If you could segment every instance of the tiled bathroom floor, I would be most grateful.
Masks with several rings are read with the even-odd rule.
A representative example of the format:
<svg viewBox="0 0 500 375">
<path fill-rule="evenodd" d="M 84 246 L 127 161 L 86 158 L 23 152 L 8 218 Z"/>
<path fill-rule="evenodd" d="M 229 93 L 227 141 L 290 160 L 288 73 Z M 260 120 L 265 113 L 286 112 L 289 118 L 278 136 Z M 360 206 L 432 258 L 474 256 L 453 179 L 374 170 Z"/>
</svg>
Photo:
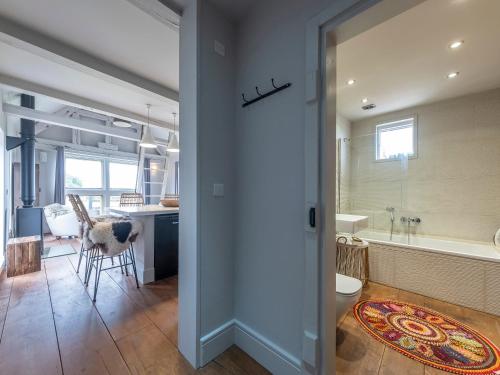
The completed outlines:
<svg viewBox="0 0 500 375">
<path fill-rule="evenodd" d="M 443 375 L 448 373 L 422 364 L 404 356 L 380 343 L 366 333 L 356 320 L 350 311 L 340 323 L 337 334 L 336 374 L 359 374 L 368 375 L 372 374 L 387 375 Z M 496 345 L 500 347 L 500 317 L 480 312 L 467 308 L 451 304 L 416 294 L 370 282 L 364 289 L 362 294 L 361 299 L 377 298 L 392 299 L 424 306 L 449 316 L 477 330 L 493 341 Z"/>
</svg>

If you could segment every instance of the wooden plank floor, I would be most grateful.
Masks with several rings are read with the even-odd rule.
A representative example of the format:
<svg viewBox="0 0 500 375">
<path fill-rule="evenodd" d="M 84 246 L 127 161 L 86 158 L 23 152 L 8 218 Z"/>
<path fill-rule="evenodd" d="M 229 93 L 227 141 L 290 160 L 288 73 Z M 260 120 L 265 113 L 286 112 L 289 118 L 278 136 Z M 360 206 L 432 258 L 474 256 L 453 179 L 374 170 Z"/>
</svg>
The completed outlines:
<svg viewBox="0 0 500 375">
<path fill-rule="evenodd" d="M 444 375 L 449 373 L 426 366 L 402 355 L 379 342 L 366 333 L 355 319 L 353 313 L 349 312 L 340 323 L 337 335 L 336 368 L 337 374 L 392 375 L 400 374 L 411 375 Z M 489 338 L 498 346 L 500 346 L 500 317 L 484 313 L 405 291 L 370 282 L 362 293 L 361 300 L 373 298 L 384 299 L 392 299 L 424 306 L 449 316 L 475 329 Z"/>
<path fill-rule="evenodd" d="M 77 254 L 44 260 L 40 272 L 7 279 L 4 271 L 0 276 L 0 372 L 11 375 L 84 374 L 100 375 L 111 374 L 164 374 L 249 375 L 270 374 L 266 370 L 237 347 L 232 347 L 201 370 L 195 371 L 177 350 L 177 278 L 171 278 L 136 289 L 133 276 L 126 277 L 118 270 L 110 270 L 102 273 L 97 299 L 94 305 L 88 293 L 93 290 L 92 282 L 87 290 L 81 282 L 82 275 L 76 273 L 78 258 Z M 44 246 L 71 244 L 75 249 L 79 249 L 78 240 L 59 240 L 48 238 Z"/>
</svg>

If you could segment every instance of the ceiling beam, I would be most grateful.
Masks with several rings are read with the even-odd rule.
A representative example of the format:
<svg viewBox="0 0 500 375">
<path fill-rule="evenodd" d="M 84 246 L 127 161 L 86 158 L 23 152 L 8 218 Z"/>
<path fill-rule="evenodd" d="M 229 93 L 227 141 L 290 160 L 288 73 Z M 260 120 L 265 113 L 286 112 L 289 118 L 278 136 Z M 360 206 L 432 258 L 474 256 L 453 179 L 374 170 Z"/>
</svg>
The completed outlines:
<svg viewBox="0 0 500 375">
<path fill-rule="evenodd" d="M 96 123 L 81 120 L 74 118 L 44 112 L 20 106 L 3 103 L 3 112 L 9 115 L 25 119 L 41 122 L 47 124 L 66 127 L 68 128 L 106 135 L 133 141 L 139 141 L 139 134 L 124 129 L 107 127 Z"/>
<path fill-rule="evenodd" d="M 138 133 L 125 129 L 110 127 L 92 122 L 85 121 L 78 119 L 55 114 L 48 113 L 28 108 L 10 104 L 3 103 L 3 112 L 8 115 L 20 118 L 41 122 L 47 124 L 69 128 L 89 132 L 111 136 L 112 137 L 124 139 L 136 142 L 140 142 L 140 137 Z M 168 146 L 168 140 L 159 138 L 155 138 L 156 143 L 161 146 Z"/>
<path fill-rule="evenodd" d="M 159 0 L 126 0 L 130 3 L 135 6 L 142 11 L 151 16 L 174 31 L 178 32 L 180 25 L 180 15 L 177 10 L 172 9 L 172 6 L 164 3 Z"/>
<path fill-rule="evenodd" d="M 37 148 L 46 150 L 50 150 L 51 146 L 54 150 L 56 146 L 61 146 L 65 147 L 69 149 L 101 155 L 123 157 L 138 158 L 139 154 L 121 151 L 107 150 L 98 147 L 75 144 L 67 142 L 52 140 L 44 138 L 37 138 L 36 147 Z M 158 155 L 148 154 L 147 153 L 147 157 L 152 159 L 159 160 L 164 160 L 164 157 Z"/>
<path fill-rule="evenodd" d="M 136 113 L 79 96 L 28 81 L 6 75 L 0 73 L 0 84 L 16 90 L 16 89 L 32 95 L 42 95 L 54 99 L 62 104 L 81 108 L 113 117 L 117 117 L 125 120 L 143 125 L 147 125 L 147 117 Z M 150 119 L 150 125 L 174 131 L 174 125 L 168 122 L 154 119 Z"/>
<path fill-rule="evenodd" d="M 72 46 L 47 36 L 15 22 L 5 17 L 0 16 L 0 31 L 3 40 L 14 46 L 49 59 L 56 62 L 79 70 L 88 73 L 99 76 L 104 75 L 123 84 L 144 90 L 149 93 L 151 93 L 176 101 L 180 100 L 178 92 L 174 90 L 142 76 L 108 62 Z"/>
</svg>

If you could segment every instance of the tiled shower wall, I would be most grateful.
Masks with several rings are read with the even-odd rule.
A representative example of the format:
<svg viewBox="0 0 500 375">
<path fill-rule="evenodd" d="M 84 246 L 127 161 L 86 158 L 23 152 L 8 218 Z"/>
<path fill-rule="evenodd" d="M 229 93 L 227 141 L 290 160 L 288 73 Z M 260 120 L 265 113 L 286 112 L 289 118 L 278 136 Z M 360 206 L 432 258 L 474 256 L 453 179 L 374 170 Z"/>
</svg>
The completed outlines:
<svg viewBox="0 0 500 375">
<path fill-rule="evenodd" d="M 406 227 L 399 223 L 400 216 L 419 216 L 423 223 L 411 229 L 414 233 L 431 236 L 489 242 L 500 225 L 500 88 L 489 91 L 416 107 L 351 123 L 350 174 L 348 201 L 342 203 L 342 212 L 369 215 L 371 229 L 390 230 L 389 213 L 384 209 L 390 205 L 396 208 L 395 232 L 405 231 Z M 414 114 L 418 116 L 418 158 L 403 161 L 393 161 L 375 162 L 375 124 Z"/>
</svg>

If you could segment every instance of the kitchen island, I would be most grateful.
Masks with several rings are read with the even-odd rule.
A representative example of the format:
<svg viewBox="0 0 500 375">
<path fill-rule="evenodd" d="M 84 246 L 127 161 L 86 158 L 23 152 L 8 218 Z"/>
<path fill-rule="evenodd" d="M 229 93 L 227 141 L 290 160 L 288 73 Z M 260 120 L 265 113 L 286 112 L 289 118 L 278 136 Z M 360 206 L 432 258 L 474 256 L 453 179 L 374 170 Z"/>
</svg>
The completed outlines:
<svg viewBox="0 0 500 375">
<path fill-rule="evenodd" d="M 144 205 L 146 206 L 129 207 L 109 208 L 109 212 L 129 217 L 142 223 L 143 229 L 141 234 L 137 239 L 134 246 L 136 261 L 137 275 L 140 282 L 146 284 L 167 277 L 172 276 L 177 273 L 178 251 L 178 218 L 179 208 L 165 207 L 158 205 Z"/>
</svg>

